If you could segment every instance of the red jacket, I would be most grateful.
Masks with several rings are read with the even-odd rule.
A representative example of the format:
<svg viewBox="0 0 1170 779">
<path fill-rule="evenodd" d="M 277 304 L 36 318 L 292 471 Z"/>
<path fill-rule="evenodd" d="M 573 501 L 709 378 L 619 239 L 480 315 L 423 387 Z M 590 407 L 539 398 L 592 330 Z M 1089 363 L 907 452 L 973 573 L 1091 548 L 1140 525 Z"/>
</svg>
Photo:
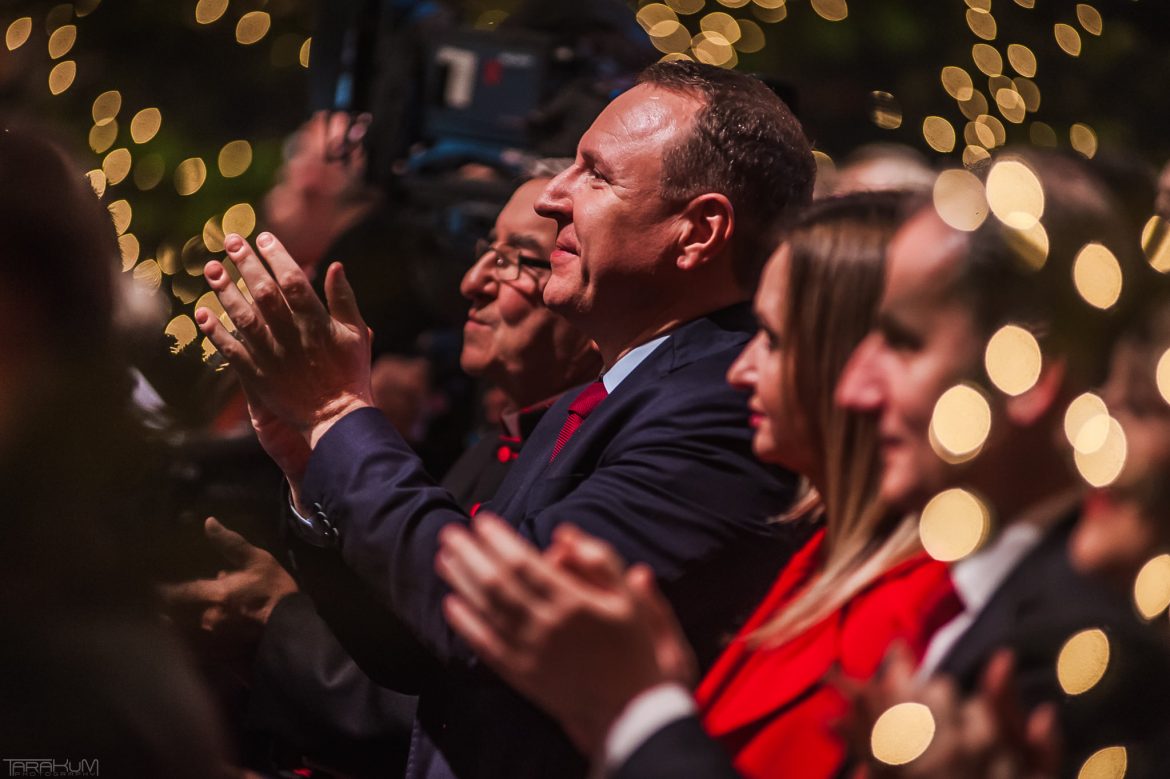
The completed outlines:
<svg viewBox="0 0 1170 779">
<path fill-rule="evenodd" d="M 820 530 L 783 570 L 768 596 L 702 681 L 697 692 L 704 728 L 731 753 L 738 771 L 746 777 L 831 777 L 841 768 L 848 747 L 832 728 L 846 713 L 846 700 L 822 678 L 836 664 L 849 676 L 865 680 L 873 675 L 893 640 L 902 639 L 920 660 L 934 632 L 959 612 L 961 605 L 950 582 L 947 566 L 921 553 L 884 573 L 843 607 L 798 636 L 777 647 L 754 648 L 745 638 L 794 599 L 820 567 L 824 531 Z"/>
</svg>

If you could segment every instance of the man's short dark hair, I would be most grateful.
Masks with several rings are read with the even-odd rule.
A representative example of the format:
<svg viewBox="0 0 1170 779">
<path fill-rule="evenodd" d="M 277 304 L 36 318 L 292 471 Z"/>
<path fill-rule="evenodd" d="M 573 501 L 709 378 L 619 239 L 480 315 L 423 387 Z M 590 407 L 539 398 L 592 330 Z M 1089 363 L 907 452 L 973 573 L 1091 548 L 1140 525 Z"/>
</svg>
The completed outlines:
<svg viewBox="0 0 1170 779">
<path fill-rule="evenodd" d="M 703 102 L 690 136 L 663 153 L 662 197 L 673 200 L 687 200 L 708 191 L 725 194 L 733 206 L 736 223 L 733 245 L 736 275 L 744 289 L 753 289 L 766 260 L 774 248 L 782 222 L 810 201 L 816 169 L 810 146 L 797 118 L 769 87 L 751 75 L 693 62 L 681 61 L 655 63 L 641 73 L 637 83 L 694 96 Z"/>
</svg>

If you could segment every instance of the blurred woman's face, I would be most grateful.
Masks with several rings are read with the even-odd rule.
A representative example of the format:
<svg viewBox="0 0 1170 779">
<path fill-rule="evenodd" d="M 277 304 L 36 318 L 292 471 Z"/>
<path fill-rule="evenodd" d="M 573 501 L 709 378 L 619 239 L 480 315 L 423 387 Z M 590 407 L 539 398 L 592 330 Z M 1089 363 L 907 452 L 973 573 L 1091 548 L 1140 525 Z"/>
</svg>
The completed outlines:
<svg viewBox="0 0 1170 779">
<path fill-rule="evenodd" d="M 1130 578 L 1156 552 L 1165 550 L 1170 540 L 1170 489 L 1166 482 L 1170 467 L 1170 405 L 1159 392 L 1155 378 L 1155 367 L 1160 356 L 1170 343 L 1164 344 L 1158 349 L 1146 349 L 1124 342 L 1118 346 L 1112 359 L 1108 380 L 1102 390 L 1103 399 L 1125 432 L 1127 451 L 1125 467 L 1113 484 L 1091 496 L 1072 540 L 1072 555 L 1080 569 Z"/>
<path fill-rule="evenodd" d="M 787 295 L 789 268 L 789 251 L 783 244 L 766 265 L 755 300 L 755 309 L 760 329 L 729 369 L 728 380 L 732 386 L 749 393 L 750 423 L 754 429 L 753 450 L 760 460 L 781 465 L 797 472 L 808 474 L 814 469 L 814 456 L 804 420 L 804 412 L 794 401 L 792 367 L 794 363 L 793 349 L 788 334 L 783 332 L 789 301 Z"/>
</svg>

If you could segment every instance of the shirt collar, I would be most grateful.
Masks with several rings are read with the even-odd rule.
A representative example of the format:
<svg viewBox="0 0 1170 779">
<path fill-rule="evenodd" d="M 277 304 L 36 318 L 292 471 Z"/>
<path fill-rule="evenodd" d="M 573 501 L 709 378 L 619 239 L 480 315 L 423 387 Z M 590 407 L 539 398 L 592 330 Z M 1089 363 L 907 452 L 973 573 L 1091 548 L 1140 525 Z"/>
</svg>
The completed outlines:
<svg viewBox="0 0 1170 779">
<path fill-rule="evenodd" d="M 1079 492 L 1071 490 L 1048 498 L 1034 505 L 1019 515 L 980 550 L 951 565 L 951 577 L 954 587 L 961 599 L 967 612 L 978 613 L 1018 564 L 1040 541 L 1053 524 L 1072 509 L 1080 498 Z"/>
<path fill-rule="evenodd" d="M 549 408 L 559 400 L 563 392 L 545 400 L 518 410 L 505 411 L 500 418 L 500 423 L 505 435 L 519 442 L 526 440 L 530 435 Z"/>
<path fill-rule="evenodd" d="M 660 345 L 668 339 L 671 334 L 667 333 L 632 349 L 622 357 L 607 371 L 602 375 L 601 379 L 608 394 L 612 394 L 617 387 Z"/>
</svg>

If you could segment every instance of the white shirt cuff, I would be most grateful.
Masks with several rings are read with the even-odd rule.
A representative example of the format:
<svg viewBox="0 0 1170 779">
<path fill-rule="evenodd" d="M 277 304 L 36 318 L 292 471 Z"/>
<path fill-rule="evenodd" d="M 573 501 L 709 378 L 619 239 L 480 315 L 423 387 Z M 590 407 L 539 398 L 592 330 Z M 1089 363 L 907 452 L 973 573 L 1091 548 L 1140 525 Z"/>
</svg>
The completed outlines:
<svg viewBox="0 0 1170 779">
<path fill-rule="evenodd" d="M 671 682 L 661 684 L 642 692 L 630 702 L 610 728 L 605 741 L 603 758 L 605 775 L 609 775 L 629 759 L 644 743 L 669 724 L 697 713 L 697 706 L 689 690 L 680 684 Z"/>
</svg>

